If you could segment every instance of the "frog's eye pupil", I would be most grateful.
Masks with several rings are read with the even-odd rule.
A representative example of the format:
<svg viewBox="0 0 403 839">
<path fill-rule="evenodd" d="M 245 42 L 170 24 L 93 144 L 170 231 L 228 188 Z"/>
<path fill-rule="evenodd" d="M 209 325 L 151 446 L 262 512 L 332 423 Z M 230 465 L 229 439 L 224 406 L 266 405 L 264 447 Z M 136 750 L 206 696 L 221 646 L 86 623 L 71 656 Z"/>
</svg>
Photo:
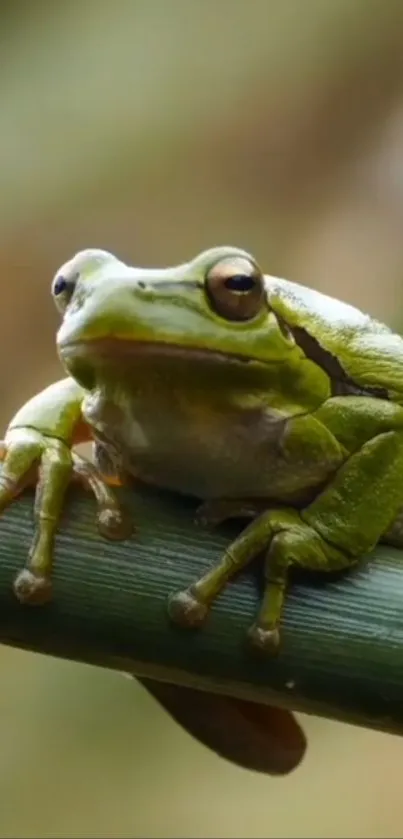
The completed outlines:
<svg viewBox="0 0 403 839">
<path fill-rule="evenodd" d="M 54 285 L 54 292 L 55 296 L 58 296 L 66 291 L 68 285 L 67 281 L 64 276 L 60 276 L 56 278 Z"/>
<path fill-rule="evenodd" d="M 226 288 L 232 291 L 243 293 L 249 292 L 253 289 L 255 285 L 255 281 L 254 277 L 248 275 L 238 274 L 227 278 L 224 282 Z"/>
</svg>

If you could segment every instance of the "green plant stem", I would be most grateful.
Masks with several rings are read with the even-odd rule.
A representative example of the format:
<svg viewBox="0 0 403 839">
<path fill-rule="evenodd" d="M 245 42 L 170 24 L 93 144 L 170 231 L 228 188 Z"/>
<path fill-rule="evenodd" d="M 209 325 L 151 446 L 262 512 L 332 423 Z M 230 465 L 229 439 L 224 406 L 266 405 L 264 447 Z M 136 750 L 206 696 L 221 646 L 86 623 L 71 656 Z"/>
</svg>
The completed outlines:
<svg viewBox="0 0 403 839">
<path fill-rule="evenodd" d="M 281 651 L 275 658 L 265 658 L 249 650 L 245 634 L 257 611 L 260 594 L 259 577 L 251 569 L 231 583 L 217 601 L 204 629 L 189 632 L 172 627 L 166 615 L 167 595 L 187 585 L 214 562 L 237 529 L 235 525 L 208 532 L 193 525 L 194 506 L 190 501 L 145 490 L 121 492 L 121 497 L 136 518 L 138 530 L 128 542 L 110 543 L 97 534 L 93 499 L 77 490 L 70 493 L 56 542 L 53 602 L 43 607 L 21 606 L 12 592 L 12 579 L 25 562 L 33 532 L 32 493 L 26 493 L 0 517 L 0 641 L 9 645 L 125 671 L 144 677 L 279 706 L 392 732 L 403 734 L 403 552 L 382 546 L 352 571 L 332 578 L 322 575 L 320 580 L 306 574 L 291 583 L 284 610 Z"/>
</svg>

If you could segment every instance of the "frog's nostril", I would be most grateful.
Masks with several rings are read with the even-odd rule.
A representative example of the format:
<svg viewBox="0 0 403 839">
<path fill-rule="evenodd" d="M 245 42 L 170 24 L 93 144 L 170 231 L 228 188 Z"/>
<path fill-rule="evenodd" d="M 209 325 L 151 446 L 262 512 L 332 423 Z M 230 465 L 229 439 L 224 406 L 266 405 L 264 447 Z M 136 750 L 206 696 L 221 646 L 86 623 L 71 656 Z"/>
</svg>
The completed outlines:
<svg viewBox="0 0 403 839">
<path fill-rule="evenodd" d="M 139 281 L 138 283 L 138 287 L 143 290 L 145 290 L 147 287 L 145 282 L 143 281 Z"/>
</svg>

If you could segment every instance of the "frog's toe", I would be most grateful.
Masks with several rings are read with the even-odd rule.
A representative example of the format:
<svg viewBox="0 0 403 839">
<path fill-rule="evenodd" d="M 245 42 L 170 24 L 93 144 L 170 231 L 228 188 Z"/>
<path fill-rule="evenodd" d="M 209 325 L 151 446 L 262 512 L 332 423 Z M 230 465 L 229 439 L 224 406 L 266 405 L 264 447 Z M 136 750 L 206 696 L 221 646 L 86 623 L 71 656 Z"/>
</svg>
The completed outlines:
<svg viewBox="0 0 403 839">
<path fill-rule="evenodd" d="M 171 596 L 168 602 L 168 610 L 169 616 L 174 623 L 185 628 L 196 628 L 203 624 L 208 614 L 208 606 L 196 598 L 191 589 L 187 589 Z"/>
<path fill-rule="evenodd" d="M 280 634 L 277 627 L 271 628 L 266 628 L 256 623 L 248 630 L 248 639 L 251 645 L 257 650 L 267 655 L 274 655 L 278 650 L 280 642 Z"/>
<path fill-rule="evenodd" d="M 48 602 L 52 599 L 52 582 L 50 576 L 43 574 L 36 573 L 25 567 L 16 577 L 13 586 L 15 594 L 20 602 L 24 604 L 35 605 L 42 605 Z"/>
<path fill-rule="evenodd" d="M 123 510 L 112 488 L 104 479 L 92 463 L 85 460 L 77 453 L 73 453 L 74 473 L 74 478 L 80 482 L 86 489 L 92 491 L 98 507 L 98 527 L 102 536 L 109 539 L 118 541 L 126 539 L 131 535 L 133 527 L 130 515 Z"/>
<path fill-rule="evenodd" d="M 131 535 L 133 531 L 133 523 L 130 516 L 122 510 L 117 508 L 106 507 L 100 510 L 98 517 L 98 527 L 101 535 L 109 539 L 118 541 L 128 539 Z"/>
</svg>

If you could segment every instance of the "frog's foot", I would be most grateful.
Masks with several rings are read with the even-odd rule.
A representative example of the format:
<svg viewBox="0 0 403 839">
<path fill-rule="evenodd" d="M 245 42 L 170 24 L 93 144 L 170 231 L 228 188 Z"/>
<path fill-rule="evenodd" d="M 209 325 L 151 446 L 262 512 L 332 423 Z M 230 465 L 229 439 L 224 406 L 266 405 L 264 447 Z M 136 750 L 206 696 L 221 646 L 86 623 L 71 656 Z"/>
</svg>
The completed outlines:
<svg viewBox="0 0 403 839">
<path fill-rule="evenodd" d="M 27 567 L 21 570 L 17 575 L 14 582 L 14 592 L 21 603 L 28 603 L 32 605 L 43 605 L 51 600 L 53 592 L 52 581 L 50 575 L 45 574 L 35 573 Z"/>
<path fill-rule="evenodd" d="M 10 505 L 13 501 L 27 486 L 36 484 L 34 509 L 35 521 L 35 530 L 26 566 L 17 576 L 14 583 L 14 591 L 20 602 L 35 605 L 42 604 L 52 599 L 52 573 L 54 540 L 62 512 L 66 490 L 71 480 L 78 480 L 94 493 L 98 508 L 98 521 L 103 533 L 110 538 L 125 538 L 130 527 L 121 512 L 112 491 L 102 480 L 93 467 L 69 449 L 61 440 L 47 436 L 30 428 L 15 428 L 8 432 L 6 440 L 0 444 L 0 458 L 3 462 L 0 478 L 0 512 Z"/>
<path fill-rule="evenodd" d="M 252 646 L 257 650 L 266 654 L 273 654 L 277 652 L 280 644 L 280 633 L 278 627 L 270 628 L 266 628 L 256 623 L 248 630 L 248 638 Z"/>
<path fill-rule="evenodd" d="M 342 552 L 327 544 L 313 528 L 303 522 L 298 511 L 284 508 L 263 513 L 249 525 L 230 546 L 216 565 L 187 589 L 172 596 L 169 602 L 169 615 L 173 621 L 183 627 L 196 627 L 207 617 L 211 605 L 230 579 L 256 556 L 266 550 L 265 569 L 265 586 L 264 597 L 256 621 L 248 632 L 249 643 L 257 650 L 266 654 L 276 653 L 280 643 L 280 622 L 290 564 L 298 564 L 306 568 L 325 570 L 348 567 L 353 560 Z"/>
<path fill-rule="evenodd" d="M 74 476 L 87 490 L 91 490 L 97 502 L 98 512 L 98 526 L 101 534 L 106 538 L 117 541 L 129 538 L 133 530 L 133 523 L 130 516 L 126 513 L 118 502 L 112 489 L 113 481 L 109 477 L 106 481 L 93 464 L 73 452 Z"/>
<path fill-rule="evenodd" d="M 203 624 L 208 614 L 208 606 L 199 600 L 192 586 L 188 589 L 178 593 L 170 598 L 169 605 L 169 613 L 173 622 L 180 626 L 187 628 L 197 628 Z"/>
<path fill-rule="evenodd" d="M 263 500 L 252 501 L 239 499 L 212 499 L 205 502 L 198 507 L 195 516 L 195 523 L 202 527 L 215 527 L 221 524 L 228 519 L 241 518 L 253 518 L 263 512 L 266 506 Z"/>
</svg>

